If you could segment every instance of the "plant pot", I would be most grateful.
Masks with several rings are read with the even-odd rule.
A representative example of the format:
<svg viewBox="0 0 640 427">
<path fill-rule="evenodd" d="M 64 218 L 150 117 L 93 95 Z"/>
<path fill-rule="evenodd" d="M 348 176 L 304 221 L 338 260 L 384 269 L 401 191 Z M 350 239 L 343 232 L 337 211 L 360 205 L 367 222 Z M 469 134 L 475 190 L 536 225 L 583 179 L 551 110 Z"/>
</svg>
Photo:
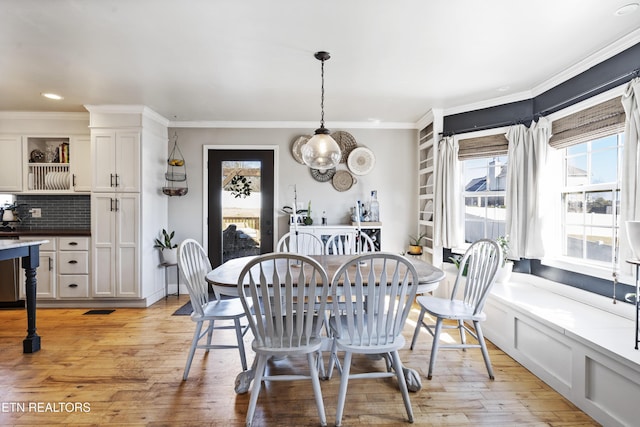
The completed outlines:
<svg viewBox="0 0 640 427">
<path fill-rule="evenodd" d="M 499 267 L 496 276 L 496 282 L 499 283 L 506 283 L 510 280 L 513 269 L 514 263 L 511 261 L 507 261 L 503 266 Z"/>
<path fill-rule="evenodd" d="M 306 216 L 303 221 L 304 225 L 305 225 L 309 226 L 313 224 L 313 219 L 310 217 Z"/>
<path fill-rule="evenodd" d="M 409 245 L 408 253 L 411 255 L 421 255 L 422 253 L 422 246 L 416 245 Z"/>
<path fill-rule="evenodd" d="M 172 248 L 174 249 L 162 249 L 161 254 L 162 262 L 168 264 L 177 264 L 177 248 Z"/>
</svg>

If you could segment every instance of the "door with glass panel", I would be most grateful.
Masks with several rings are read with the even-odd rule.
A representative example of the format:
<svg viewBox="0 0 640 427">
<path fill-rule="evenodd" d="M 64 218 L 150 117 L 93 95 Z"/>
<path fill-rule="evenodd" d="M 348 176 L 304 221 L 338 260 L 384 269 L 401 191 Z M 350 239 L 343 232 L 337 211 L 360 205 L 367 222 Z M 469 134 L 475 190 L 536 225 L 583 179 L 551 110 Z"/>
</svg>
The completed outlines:
<svg viewBox="0 0 640 427">
<path fill-rule="evenodd" d="M 273 251 L 274 201 L 274 150 L 218 150 L 210 149 L 208 153 L 208 247 L 209 257 L 214 267 L 234 258 L 271 252 Z"/>
</svg>

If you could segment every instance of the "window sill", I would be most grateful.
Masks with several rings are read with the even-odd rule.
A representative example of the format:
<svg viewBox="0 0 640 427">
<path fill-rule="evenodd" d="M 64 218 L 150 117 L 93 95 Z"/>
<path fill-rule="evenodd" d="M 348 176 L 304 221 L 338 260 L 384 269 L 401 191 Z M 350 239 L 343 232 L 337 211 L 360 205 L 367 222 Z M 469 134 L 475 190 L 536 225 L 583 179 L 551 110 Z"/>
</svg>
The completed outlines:
<svg viewBox="0 0 640 427">
<path fill-rule="evenodd" d="M 577 261 L 577 260 L 569 258 L 543 258 L 540 263 L 545 266 L 552 267 L 568 271 L 586 275 L 606 280 L 613 280 L 613 274 L 612 267 L 598 266 Z M 621 271 L 618 271 L 618 282 L 635 286 L 635 278 L 631 275 L 622 273 Z"/>
</svg>

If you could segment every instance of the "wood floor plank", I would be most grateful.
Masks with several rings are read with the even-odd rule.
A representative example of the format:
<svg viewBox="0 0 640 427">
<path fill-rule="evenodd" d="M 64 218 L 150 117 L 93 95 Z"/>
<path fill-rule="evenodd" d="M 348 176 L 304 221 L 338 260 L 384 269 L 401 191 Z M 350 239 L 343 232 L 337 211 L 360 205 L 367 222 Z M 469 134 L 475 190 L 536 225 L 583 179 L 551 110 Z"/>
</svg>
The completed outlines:
<svg viewBox="0 0 640 427">
<path fill-rule="evenodd" d="M 241 368 L 237 350 L 196 351 L 188 381 L 181 379 L 195 324 L 186 316 L 172 316 L 172 312 L 188 301 L 184 295 L 179 298 L 171 297 L 145 309 L 117 309 L 109 315 L 83 315 L 89 309 L 38 309 L 38 332 L 42 339 L 42 350 L 34 354 L 22 354 L 22 340 L 26 332 L 26 312 L 22 310 L 0 310 L 0 371 L 2 377 L 0 392 L 0 425 L 26 426 L 57 425 L 82 426 L 244 426 L 249 394 L 235 395 L 234 381 Z M 404 364 L 420 372 L 423 389 L 410 395 L 417 425 L 450 426 L 598 426 L 593 420 L 490 343 L 489 349 L 496 376 L 495 381 L 489 380 L 480 352 L 452 350 L 440 352 L 432 381 L 425 379 L 431 346 L 431 335 L 422 331 L 415 350 L 403 349 L 400 354 Z M 405 426 L 407 417 L 395 379 L 350 380 L 343 420 L 343 426 Z M 262 388 L 254 421 L 255 426 L 318 426 L 319 422 L 310 381 L 271 383 Z M 340 376 L 336 372 L 331 380 L 320 382 L 329 426 L 334 422 Z M 5 410 L 12 404 L 75 405 L 88 404 L 89 410 Z M 272 372 L 307 371 L 306 358 L 268 362 Z M 355 355 L 353 372 L 370 368 L 384 370 L 384 362 Z M 230 342 L 236 341 L 232 331 L 225 331 L 213 339 Z M 250 332 L 245 338 L 249 362 L 253 360 Z M 403 333 L 410 340 L 413 328 L 409 322 Z M 418 311 L 413 309 L 410 322 L 415 322 Z"/>
</svg>

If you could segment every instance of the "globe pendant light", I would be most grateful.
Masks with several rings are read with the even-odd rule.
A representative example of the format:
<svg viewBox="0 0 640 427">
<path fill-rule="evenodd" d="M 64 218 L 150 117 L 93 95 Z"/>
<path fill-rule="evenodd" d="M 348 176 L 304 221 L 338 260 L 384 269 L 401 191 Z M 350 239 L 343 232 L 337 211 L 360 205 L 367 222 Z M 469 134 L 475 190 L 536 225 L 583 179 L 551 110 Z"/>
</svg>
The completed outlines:
<svg viewBox="0 0 640 427">
<path fill-rule="evenodd" d="M 324 127 L 324 62 L 330 58 L 329 52 L 320 51 L 315 53 L 315 58 L 321 61 L 321 75 L 322 79 L 321 94 L 321 115 L 320 128 L 316 129 L 314 136 L 307 141 L 301 148 L 302 157 L 305 164 L 312 168 L 320 170 L 326 170 L 336 167 L 340 161 L 342 156 L 340 148 L 335 140 L 330 135 L 330 131 Z"/>
</svg>

